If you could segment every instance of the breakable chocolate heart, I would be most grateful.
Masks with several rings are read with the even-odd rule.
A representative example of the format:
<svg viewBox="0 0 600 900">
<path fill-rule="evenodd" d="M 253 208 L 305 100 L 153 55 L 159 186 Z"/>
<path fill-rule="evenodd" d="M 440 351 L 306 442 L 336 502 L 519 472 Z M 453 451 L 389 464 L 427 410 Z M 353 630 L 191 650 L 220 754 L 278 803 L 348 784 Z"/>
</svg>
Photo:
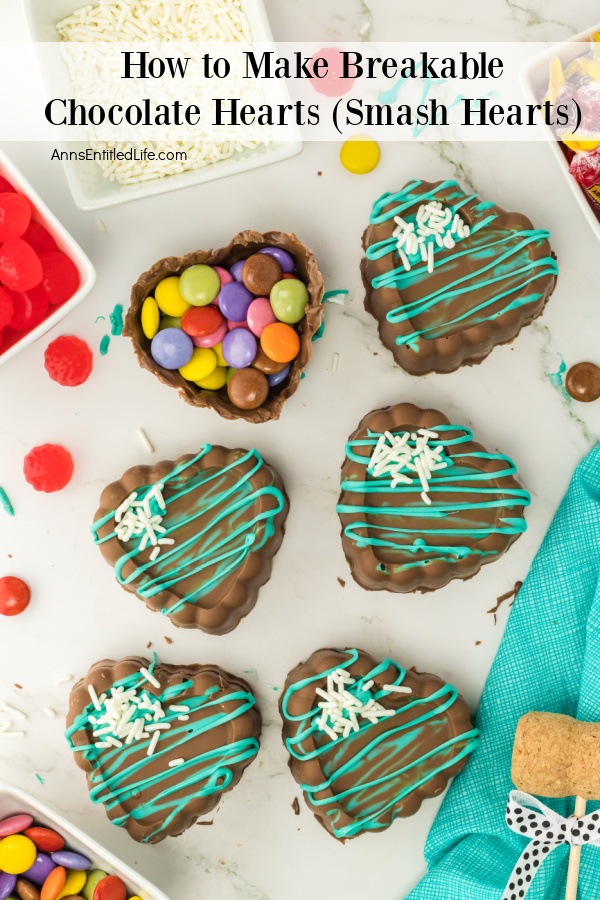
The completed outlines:
<svg viewBox="0 0 600 900">
<path fill-rule="evenodd" d="M 337 508 L 342 525 L 342 545 L 356 581 L 367 589 L 403 592 L 438 589 L 454 578 L 470 578 L 485 564 L 496 560 L 525 531 L 524 510 L 531 498 L 515 478 L 516 466 L 508 456 L 489 452 L 472 440 L 473 434 L 466 426 L 454 425 L 438 410 L 423 410 L 411 404 L 399 404 L 369 413 L 348 440 L 341 476 L 341 493 Z"/>
<path fill-rule="evenodd" d="M 208 251 L 199 250 L 180 257 L 171 257 L 160 260 L 139 278 L 132 290 L 130 306 L 127 314 L 123 333 L 131 339 L 139 364 L 157 377 L 159 381 L 177 389 L 184 400 L 193 406 L 213 408 L 223 417 L 229 419 L 242 418 L 250 422 L 259 423 L 279 418 L 285 401 L 294 394 L 299 385 L 302 374 L 312 354 L 313 337 L 320 327 L 323 313 L 322 300 L 324 289 L 323 279 L 312 251 L 293 234 L 275 231 L 263 233 L 247 230 L 236 235 L 226 247 Z M 300 339 L 300 351 L 291 364 L 289 373 L 281 383 L 270 388 L 266 401 L 257 409 L 243 409 L 236 406 L 229 399 L 226 387 L 216 390 L 205 390 L 188 381 L 176 370 L 170 371 L 159 366 L 154 360 L 150 351 L 151 342 L 145 337 L 141 323 L 141 309 L 145 299 L 153 293 L 158 283 L 169 276 L 181 274 L 183 270 L 191 266 L 202 264 L 229 268 L 237 261 L 246 259 L 267 247 L 278 247 L 288 252 L 294 258 L 297 276 L 306 284 L 310 299 L 304 317 L 295 327 Z"/>
<path fill-rule="evenodd" d="M 259 750 L 261 717 L 254 697 L 245 681 L 215 666 L 203 665 L 174 666 L 147 662 L 144 658 L 128 657 L 119 661 L 105 660 L 96 663 L 71 691 L 66 736 L 78 766 L 85 771 L 92 801 L 103 805 L 110 820 L 137 841 L 153 843 L 182 833 L 217 804 L 223 793 L 234 787 Z"/>
<path fill-rule="evenodd" d="M 548 241 L 550 233 L 534 227 L 523 214 L 505 211 L 493 203 L 480 201 L 476 194 L 469 195 L 454 181 L 431 183 L 414 180 L 396 194 L 386 193 L 376 201 L 362 242 L 366 254 L 360 266 L 366 291 L 365 308 L 378 320 L 381 341 L 392 352 L 397 363 L 412 374 L 453 371 L 462 364 L 481 362 L 496 345 L 511 341 L 523 327 L 540 315 L 555 286 L 558 267 Z"/>
<path fill-rule="evenodd" d="M 94 539 L 122 586 L 142 599 L 151 610 L 163 612 L 179 627 L 198 628 L 213 634 L 222 634 L 232 630 L 255 605 L 259 589 L 270 577 L 273 557 L 281 545 L 289 504 L 281 478 L 257 450 L 229 449 L 219 446 L 205 445 L 198 454 L 183 456 L 175 462 L 165 461 L 152 466 L 137 466 L 127 470 L 120 480 L 107 486 L 102 493 L 92 529 Z"/>
<path fill-rule="evenodd" d="M 290 755 L 289 766 L 317 820 L 337 839 L 344 840 L 368 832 L 386 830 L 397 817 L 407 817 L 417 812 L 424 798 L 440 795 L 451 777 L 459 772 L 478 743 L 478 731 L 471 726 L 469 708 L 456 689 L 435 676 L 408 671 L 389 658 L 380 663 L 362 650 L 320 649 L 288 674 L 281 703 L 284 741 Z"/>
</svg>

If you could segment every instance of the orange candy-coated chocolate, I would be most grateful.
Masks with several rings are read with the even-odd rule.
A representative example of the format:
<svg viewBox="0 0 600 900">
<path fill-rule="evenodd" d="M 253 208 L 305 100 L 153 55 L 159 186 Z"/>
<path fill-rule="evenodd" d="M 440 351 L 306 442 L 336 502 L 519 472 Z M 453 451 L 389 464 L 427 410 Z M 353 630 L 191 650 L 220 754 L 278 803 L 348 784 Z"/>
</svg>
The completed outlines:
<svg viewBox="0 0 600 900">
<path fill-rule="evenodd" d="M 298 355 L 300 348 L 300 340 L 296 331 L 290 326 L 284 323 L 278 322 L 267 326 L 262 332 L 260 340 L 260 344 L 265 354 L 274 361 L 280 363 L 289 363 Z"/>
</svg>

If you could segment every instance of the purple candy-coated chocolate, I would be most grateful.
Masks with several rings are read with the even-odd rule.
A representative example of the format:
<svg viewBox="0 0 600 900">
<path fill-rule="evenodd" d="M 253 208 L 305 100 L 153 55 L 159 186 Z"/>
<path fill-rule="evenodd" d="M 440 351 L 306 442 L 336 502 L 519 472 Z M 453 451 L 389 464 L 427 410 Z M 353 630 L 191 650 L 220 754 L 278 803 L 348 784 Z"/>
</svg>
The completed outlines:
<svg viewBox="0 0 600 900">
<path fill-rule="evenodd" d="M 236 282 L 241 282 L 242 276 L 242 271 L 245 261 L 246 260 L 239 260 L 230 266 L 230 275 L 234 278 Z"/>
<path fill-rule="evenodd" d="M 284 369 L 277 373 L 273 374 L 267 375 L 267 380 L 270 387 L 273 387 L 281 383 L 288 375 L 290 371 L 291 365 L 287 365 Z"/>
<path fill-rule="evenodd" d="M 248 325 L 253 334 L 259 337 L 264 329 L 270 324 L 274 324 L 277 320 L 270 303 L 268 299 L 264 297 L 258 297 L 249 305 L 247 316 Z"/>
<path fill-rule="evenodd" d="M 219 307 L 224 316 L 228 319 L 233 321 L 240 322 L 245 321 L 248 309 L 254 298 L 253 294 L 241 283 L 235 281 L 224 286 L 220 292 L 219 297 Z"/>
<path fill-rule="evenodd" d="M 294 272 L 295 264 L 292 256 L 288 252 L 281 248 L 277 247 L 267 247 L 260 250 L 259 253 L 269 255 L 276 259 L 284 273 L 290 273 Z"/>
<path fill-rule="evenodd" d="M 248 330 L 244 328 L 236 328 L 228 333 L 223 340 L 222 347 L 223 356 L 229 366 L 238 369 L 245 368 L 251 365 L 257 353 L 257 342 L 255 336 Z"/>
<path fill-rule="evenodd" d="M 15 875 L 2 872 L 0 875 L 0 900 L 6 900 L 12 893 L 15 887 L 17 879 Z"/>
<path fill-rule="evenodd" d="M 151 344 L 151 353 L 153 358 L 158 365 L 169 370 L 179 369 L 190 361 L 194 348 L 191 338 L 183 330 L 176 328 L 167 328 L 157 333 Z"/>
<path fill-rule="evenodd" d="M 3 838 L 7 836 L 20 833 L 31 826 L 33 822 L 33 818 L 26 814 L 15 814 L 0 821 L 0 838 Z"/>
<path fill-rule="evenodd" d="M 83 855 L 72 851 L 64 850 L 52 852 L 51 857 L 52 861 L 58 866 L 62 866 L 68 869 L 81 871 L 85 871 L 91 868 L 91 861 Z"/>
<path fill-rule="evenodd" d="M 196 337 L 192 338 L 195 347 L 202 348 L 210 348 L 221 342 L 228 331 L 227 322 L 223 321 L 219 327 L 211 334 L 200 337 Z"/>
<path fill-rule="evenodd" d="M 221 286 L 231 282 L 234 279 L 230 272 L 226 269 L 222 267 L 218 266 L 214 266 L 213 268 L 218 275 L 220 280 Z"/>
<path fill-rule="evenodd" d="M 50 856 L 44 853 L 39 852 L 32 866 L 27 871 L 22 874 L 22 877 L 39 885 L 42 885 L 50 873 L 56 866 Z"/>
</svg>

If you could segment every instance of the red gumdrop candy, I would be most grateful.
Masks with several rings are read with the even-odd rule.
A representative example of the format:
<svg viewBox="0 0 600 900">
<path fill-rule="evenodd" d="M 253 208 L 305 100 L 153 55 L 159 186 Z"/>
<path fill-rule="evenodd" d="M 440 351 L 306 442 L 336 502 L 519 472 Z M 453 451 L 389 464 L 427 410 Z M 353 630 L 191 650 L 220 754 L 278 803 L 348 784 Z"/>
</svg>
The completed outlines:
<svg viewBox="0 0 600 900">
<path fill-rule="evenodd" d="M 10 323 L 11 328 L 17 331 L 30 331 L 39 325 L 44 319 L 48 311 L 48 300 L 40 286 L 25 292 L 10 291 L 13 307 L 13 314 Z"/>
<path fill-rule="evenodd" d="M 0 332 L 12 321 L 14 307 L 12 295 L 7 289 L 0 287 Z"/>
<path fill-rule="evenodd" d="M 15 291 L 28 291 L 40 284 L 43 276 L 42 264 L 34 250 L 20 238 L 7 241 L 0 248 L 0 281 L 7 287 Z"/>
<path fill-rule="evenodd" d="M 24 459 L 23 470 L 26 481 L 36 490 L 46 492 L 52 492 L 60 490 L 68 484 L 73 474 L 74 466 L 71 455 L 64 447 L 54 444 L 45 444 L 32 449 Z"/>
<path fill-rule="evenodd" d="M 41 225 L 35 221 L 31 221 L 27 229 L 22 236 L 23 240 L 31 246 L 37 254 L 51 253 L 56 250 L 56 242 L 50 233 Z"/>
<path fill-rule="evenodd" d="M 27 229 L 30 223 L 32 210 L 31 205 L 28 199 L 22 195 L 15 193 L 0 193 L 0 242 L 21 237 Z"/>
<path fill-rule="evenodd" d="M 577 153 L 571 161 L 569 169 L 580 185 L 587 189 L 592 188 L 595 184 L 600 183 L 600 153 L 597 149 L 592 151 Z"/>
<path fill-rule="evenodd" d="M 16 193 L 15 189 L 12 185 L 7 179 L 0 175 L 0 193 Z"/>
<path fill-rule="evenodd" d="M 93 365 L 93 353 L 86 342 L 74 336 L 61 336 L 50 343 L 46 349 L 44 356 L 45 367 L 51 379 L 61 385 L 66 386 L 77 386 L 85 382 L 91 373 Z"/>
<path fill-rule="evenodd" d="M 40 260 L 43 271 L 42 285 L 51 304 L 55 306 L 63 304 L 75 294 L 80 284 L 80 275 L 75 265 L 63 252 L 58 251 L 50 253 L 44 253 L 40 255 Z"/>
</svg>

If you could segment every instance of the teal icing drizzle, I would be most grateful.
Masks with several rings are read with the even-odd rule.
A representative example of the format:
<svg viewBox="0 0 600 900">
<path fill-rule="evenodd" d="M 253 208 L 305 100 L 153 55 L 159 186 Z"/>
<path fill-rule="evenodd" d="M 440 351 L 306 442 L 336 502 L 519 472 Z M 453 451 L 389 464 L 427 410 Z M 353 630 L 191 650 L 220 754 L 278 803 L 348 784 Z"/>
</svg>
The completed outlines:
<svg viewBox="0 0 600 900">
<path fill-rule="evenodd" d="M 387 718 L 384 725 L 361 720 L 359 729 L 346 738 L 330 739 L 316 725 L 321 713 L 317 705 L 318 697 L 315 693 L 314 707 L 298 717 L 289 713 L 289 704 L 295 694 L 311 686 L 322 687 L 328 676 L 338 668 L 351 669 L 359 657 L 358 649 L 346 650 L 347 659 L 330 669 L 294 683 L 286 691 L 282 700 L 282 713 L 284 720 L 294 725 L 294 734 L 285 741 L 290 756 L 301 762 L 319 761 L 323 779 L 319 784 L 300 784 L 311 803 L 329 818 L 332 831 L 337 838 L 349 838 L 364 832 L 382 829 L 402 811 L 402 800 L 423 785 L 469 755 L 479 744 L 479 731 L 474 729 L 448 738 L 448 714 L 459 697 L 458 690 L 447 683 L 429 697 L 418 698 L 405 695 L 396 717 Z M 346 689 L 363 702 L 393 700 L 397 702 L 398 694 L 374 685 L 365 691 L 364 684 L 372 679 L 376 682 L 390 668 L 396 671 L 395 679 L 384 678 L 387 685 L 402 685 L 407 672 L 394 661 L 386 659 L 360 678 Z M 339 825 L 344 812 L 354 820 L 350 824 Z M 431 742 L 432 730 L 441 736 L 437 746 Z"/>
<path fill-rule="evenodd" d="M 463 426 L 441 424 L 430 427 L 439 437 L 428 442 L 432 450 L 441 445 L 448 468 L 433 471 L 429 480 L 431 505 L 426 505 L 420 495 L 421 487 L 417 475 L 412 484 L 399 484 L 391 488 L 391 477 L 375 477 L 366 472 L 368 463 L 381 435 L 368 429 L 367 438 L 349 441 L 346 447 L 346 459 L 365 467 L 364 478 L 342 480 L 341 493 L 358 494 L 363 501 L 357 504 L 337 503 L 338 514 L 357 516 L 355 520 L 345 526 L 342 533 L 360 548 L 369 546 L 395 552 L 395 565 L 400 571 L 425 566 L 437 558 L 450 563 L 475 555 L 482 557 L 495 556 L 497 551 L 477 546 L 479 542 L 494 534 L 510 536 L 524 533 L 527 527 L 523 516 L 512 517 L 504 513 L 491 524 L 484 514 L 486 510 L 509 510 L 528 506 L 532 500 L 526 489 L 500 486 L 501 479 L 516 475 L 516 465 L 507 455 L 480 451 L 461 451 L 461 446 L 474 440 L 472 431 Z M 490 474 L 477 468 L 477 460 L 494 460 L 498 464 Z M 464 543 L 445 545 L 443 538 L 448 535 L 465 537 Z M 379 517 L 398 519 L 398 526 L 377 523 Z M 385 495 L 385 504 L 373 505 L 368 499 Z M 462 515 L 472 510 L 482 514 L 475 517 Z M 356 451 L 363 447 L 369 451 L 367 455 Z M 413 519 L 420 519 L 417 527 L 412 526 Z M 395 430 L 392 434 L 401 436 L 403 430 Z"/>
<path fill-rule="evenodd" d="M 540 229 L 510 230 L 496 224 L 495 203 L 479 202 L 474 208 L 476 216 L 469 238 L 458 242 L 452 250 L 445 249 L 442 256 L 434 255 L 434 273 L 444 275 L 443 285 L 431 290 L 431 274 L 419 255 L 411 258 L 411 270 L 405 270 L 396 248 L 397 239 L 393 236 L 374 243 L 365 250 L 367 259 L 375 261 L 389 256 L 389 269 L 371 279 L 373 288 L 395 288 L 400 291 L 424 289 L 420 296 L 389 311 L 386 317 L 391 324 L 410 323 L 410 328 L 395 338 L 398 346 L 406 345 L 418 353 L 421 341 L 440 337 L 496 319 L 514 309 L 537 303 L 542 297 L 536 286 L 544 277 L 558 275 L 558 264 L 551 254 L 535 260 L 531 258 L 530 248 L 540 245 L 550 237 L 550 232 Z M 467 195 L 455 180 L 447 180 L 429 192 L 420 192 L 421 180 L 415 180 L 398 193 L 386 193 L 375 202 L 370 219 L 371 225 L 380 225 L 400 215 L 406 222 L 415 222 L 417 209 L 421 204 L 437 200 L 452 210 L 453 217 L 465 206 L 478 199 L 476 194 Z M 464 296 L 485 289 L 485 298 L 465 311 Z M 469 265 L 460 272 L 459 265 L 466 257 Z"/>
<path fill-rule="evenodd" d="M 102 739 L 91 736 L 96 727 L 90 717 L 100 717 L 105 709 L 104 703 L 98 712 L 91 702 L 66 732 L 67 741 L 74 752 L 81 752 L 95 769 L 89 776 L 91 800 L 104 806 L 109 811 L 127 804 L 129 811 L 111 820 L 119 827 L 125 827 L 129 819 L 141 821 L 159 816 L 162 824 L 143 839 L 146 843 L 167 830 L 171 823 L 194 798 L 206 797 L 227 789 L 235 776 L 234 767 L 252 760 L 258 752 L 260 743 L 253 737 L 233 741 L 200 754 L 190 753 L 190 745 L 212 729 L 218 729 L 243 716 L 257 704 L 251 693 L 240 690 L 225 691 L 215 684 L 200 696 L 180 696 L 193 687 L 193 679 L 189 678 L 156 694 L 140 690 L 146 682 L 144 676 L 137 672 L 112 684 L 112 688 L 136 689 L 139 697 L 147 695 L 150 701 L 160 700 L 166 716 L 159 721 L 171 725 L 169 731 L 162 731 L 152 757 L 146 755 L 150 738 L 119 747 L 97 748 L 93 742 Z M 169 711 L 168 703 L 182 703 L 189 708 L 189 721 L 179 722 L 180 712 Z M 145 791 L 151 791 L 152 798 L 137 805 L 133 802 Z M 73 738 L 81 732 L 85 733 L 88 743 L 76 744 Z M 182 757 L 185 761 L 173 769 L 168 767 L 168 761 Z M 164 769 L 156 771 L 156 761 L 164 761 Z M 230 712 L 225 712 L 225 704 L 234 704 Z M 131 721 L 144 714 L 137 710 Z M 153 673 L 155 662 L 148 669 Z"/>
<path fill-rule="evenodd" d="M 224 467 L 213 466 L 191 474 L 189 469 L 213 449 L 208 443 L 194 458 L 177 466 L 162 479 L 166 511 L 160 510 L 156 498 L 151 499 L 151 510 L 164 516 L 165 537 L 174 539 L 176 544 L 164 548 L 158 558 L 151 562 L 147 550 L 140 550 L 141 537 L 132 537 L 115 567 L 115 575 L 123 586 L 136 582 L 136 593 L 143 598 L 150 598 L 166 590 L 176 591 L 179 584 L 191 578 L 201 582 L 198 587 L 189 588 L 177 602 L 161 612 L 171 616 L 189 603 L 195 603 L 208 595 L 240 568 L 251 553 L 259 552 L 275 533 L 274 519 L 286 507 L 282 491 L 273 484 L 254 488 L 252 479 L 265 463 L 257 449 L 250 450 Z M 115 509 L 93 524 L 94 543 L 101 544 L 117 538 L 114 529 L 100 536 L 104 526 L 114 521 Z M 271 506 L 253 515 L 253 508 L 265 497 L 272 498 Z M 137 490 L 139 500 L 143 500 L 155 485 L 142 485 Z M 185 540 L 179 533 L 197 521 L 198 528 Z M 187 498 L 183 511 L 178 501 Z M 236 469 L 242 470 L 246 463 L 251 464 L 237 476 Z"/>
</svg>

